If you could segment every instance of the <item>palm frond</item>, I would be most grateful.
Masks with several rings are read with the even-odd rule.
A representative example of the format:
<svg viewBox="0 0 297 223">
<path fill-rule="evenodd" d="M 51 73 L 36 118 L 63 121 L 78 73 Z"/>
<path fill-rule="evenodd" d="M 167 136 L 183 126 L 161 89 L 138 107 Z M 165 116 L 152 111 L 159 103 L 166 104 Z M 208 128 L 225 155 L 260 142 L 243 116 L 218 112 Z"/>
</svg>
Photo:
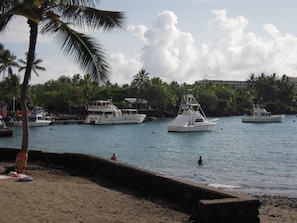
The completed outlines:
<svg viewBox="0 0 297 223">
<path fill-rule="evenodd" d="M 122 28 L 122 27 L 124 20 L 124 14 L 121 12 L 108 11 L 100 10 L 93 8 L 86 7 L 73 5 L 69 5 L 62 13 L 62 17 L 66 22 L 70 22 L 74 25 L 78 27 L 83 28 L 87 27 L 95 29 L 99 29 L 101 28 L 106 31 L 115 28 Z"/>
<path fill-rule="evenodd" d="M 24 67 L 20 67 L 18 70 L 18 72 L 20 72 L 26 69 L 26 67 L 22 66 Z"/>
<path fill-rule="evenodd" d="M 69 5 L 76 5 L 89 7 L 93 7 L 95 8 L 97 4 L 95 4 L 99 2 L 99 0 L 87 0 L 89 1 L 83 0 L 69 0 L 67 1 L 63 1 L 62 5 L 63 4 L 65 4 L 64 2 L 68 2 L 66 4 Z"/>
<path fill-rule="evenodd" d="M 45 71 L 47 70 L 43 67 L 39 66 L 35 66 L 36 71 L 37 70 Z"/>
<path fill-rule="evenodd" d="M 2 32 L 6 30 L 6 28 L 13 17 L 18 16 L 22 16 L 28 19 L 37 23 L 41 22 L 40 21 L 40 17 L 34 10 L 30 10 L 31 3 L 27 2 L 21 4 L 21 2 L 19 1 L 12 1 L 7 0 L 2 4 L 1 2 L 0 9 L 0 32 Z"/>
<path fill-rule="evenodd" d="M 0 14 L 0 32 L 4 32 L 6 29 L 9 23 L 13 16 L 11 15 L 6 15 Z"/>
<path fill-rule="evenodd" d="M 55 39 L 61 44 L 61 48 L 64 53 L 72 58 L 75 63 L 80 64 L 81 69 L 90 74 L 93 79 L 97 81 L 103 81 L 108 79 L 109 68 L 109 64 L 106 60 L 106 53 L 102 50 L 101 45 L 97 44 L 96 43 L 95 39 L 84 34 L 78 32 L 72 29 L 65 23 L 59 20 L 45 20 L 46 23 L 43 24 L 41 31 L 43 33 L 48 33 L 54 36 Z"/>
<path fill-rule="evenodd" d="M 34 61 L 34 65 L 36 65 L 42 63 L 44 61 L 41 59 L 37 59 Z"/>
</svg>

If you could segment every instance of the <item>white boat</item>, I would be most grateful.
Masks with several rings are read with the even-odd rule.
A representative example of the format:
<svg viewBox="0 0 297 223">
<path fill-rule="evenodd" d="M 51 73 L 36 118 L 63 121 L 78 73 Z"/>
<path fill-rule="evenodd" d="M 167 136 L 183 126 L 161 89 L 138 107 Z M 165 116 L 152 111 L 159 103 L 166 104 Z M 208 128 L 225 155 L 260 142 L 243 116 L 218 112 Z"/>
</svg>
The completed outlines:
<svg viewBox="0 0 297 223">
<path fill-rule="evenodd" d="M 44 114 L 39 112 L 34 112 L 28 115 L 28 123 L 29 127 L 33 127 L 46 126 L 50 125 L 53 122 L 50 120 L 46 119 Z M 21 127 L 22 125 L 22 120 L 13 120 L 12 124 L 16 127 Z"/>
<path fill-rule="evenodd" d="M 284 114 L 276 115 L 272 115 L 271 112 L 269 112 L 266 110 L 264 105 L 256 104 L 254 104 L 253 107 L 253 111 L 251 115 L 250 116 L 246 115 L 247 116 L 242 117 L 242 122 L 245 123 L 273 123 L 282 122 L 285 116 Z"/>
<path fill-rule="evenodd" d="M 87 110 L 89 114 L 86 117 L 84 123 L 87 124 L 105 125 L 110 124 L 138 124 L 143 122 L 146 116 L 145 114 L 138 114 L 138 111 L 135 109 L 118 109 L 118 107 L 114 105 L 111 101 L 107 100 L 108 101 L 101 100 L 97 100 L 95 101 L 90 101 Z"/>
<path fill-rule="evenodd" d="M 200 105 L 193 96 L 192 94 L 186 94 L 188 95 L 183 95 L 180 105 L 178 115 L 171 124 L 170 123 L 167 127 L 168 132 L 191 132 L 204 131 L 208 131 L 212 130 L 212 127 L 217 124 L 217 119 L 212 120 L 208 120 Z"/>
</svg>

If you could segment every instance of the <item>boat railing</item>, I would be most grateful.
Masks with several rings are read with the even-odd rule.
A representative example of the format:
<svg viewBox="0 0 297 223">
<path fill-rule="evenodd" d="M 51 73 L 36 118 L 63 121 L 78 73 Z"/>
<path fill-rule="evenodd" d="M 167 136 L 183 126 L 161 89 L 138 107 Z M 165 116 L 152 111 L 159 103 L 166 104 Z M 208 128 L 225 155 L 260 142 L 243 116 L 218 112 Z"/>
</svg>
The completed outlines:
<svg viewBox="0 0 297 223">
<path fill-rule="evenodd" d="M 88 108 L 86 109 L 91 110 L 99 110 L 111 108 L 111 105 L 88 105 Z"/>
</svg>

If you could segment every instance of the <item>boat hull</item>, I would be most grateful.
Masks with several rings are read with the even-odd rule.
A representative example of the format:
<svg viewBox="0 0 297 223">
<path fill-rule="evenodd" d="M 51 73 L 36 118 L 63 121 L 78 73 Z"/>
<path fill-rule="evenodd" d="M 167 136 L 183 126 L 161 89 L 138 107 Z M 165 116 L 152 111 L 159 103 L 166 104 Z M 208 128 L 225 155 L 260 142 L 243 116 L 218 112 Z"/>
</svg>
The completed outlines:
<svg viewBox="0 0 297 223">
<path fill-rule="evenodd" d="M 242 122 L 245 123 L 278 123 L 283 122 L 284 116 L 285 115 L 271 115 L 273 116 L 259 117 L 250 116 L 244 117 L 242 118 Z"/>
<path fill-rule="evenodd" d="M 168 132 L 198 132 L 207 131 L 211 131 L 213 126 L 217 124 L 212 122 L 208 122 L 206 123 L 196 125 L 182 126 L 177 126 L 169 125 L 167 128 Z"/>
<path fill-rule="evenodd" d="M 86 124 L 105 125 L 124 124 L 139 124 L 143 122 L 146 116 L 147 115 L 141 114 L 139 114 L 131 116 L 121 116 L 119 117 L 107 116 L 96 114 L 89 114 L 91 115 L 87 115 L 87 116 L 84 123 Z"/>
<path fill-rule="evenodd" d="M 53 122 L 46 120 L 38 122 L 28 122 L 29 127 L 39 127 L 44 126 L 48 126 Z M 22 121 L 15 121 L 12 123 L 14 127 L 22 127 Z"/>
<path fill-rule="evenodd" d="M 190 116 L 186 114 L 181 114 L 183 115 L 178 115 L 171 124 L 167 126 L 168 133 L 169 132 L 196 132 L 207 131 L 211 131 L 213 126 L 217 124 L 215 121 L 209 121 L 205 120 L 201 122 L 192 122 L 192 121 L 201 116 Z"/>
</svg>

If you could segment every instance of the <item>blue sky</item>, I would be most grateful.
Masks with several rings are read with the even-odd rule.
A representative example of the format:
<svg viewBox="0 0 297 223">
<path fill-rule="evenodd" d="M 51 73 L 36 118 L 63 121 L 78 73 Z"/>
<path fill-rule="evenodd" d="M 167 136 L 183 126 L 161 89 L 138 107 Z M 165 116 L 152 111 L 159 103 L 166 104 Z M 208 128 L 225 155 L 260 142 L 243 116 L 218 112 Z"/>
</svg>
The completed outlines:
<svg viewBox="0 0 297 223">
<path fill-rule="evenodd" d="M 110 77 L 111 83 L 129 84 L 140 69 L 144 69 L 149 73 L 149 77 L 158 77 L 167 82 L 176 81 L 180 83 L 186 82 L 190 84 L 202 79 L 235 80 L 247 80 L 252 73 L 257 75 L 263 73 L 270 75 L 275 72 L 278 76 L 285 75 L 297 77 L 297 61 L 297 16 L 296 12 L 297 2 L 293 0 L 252 0 L 248 1 L 236 0 L 154 0 L 147 1 L 130 0 L 101 0 L 97 7 L 105 10 L 122 11 L 126 13 L 125 30 L 116 30 L 110 33 L 94 32 L 89 32 L 103 47 L 107 51 L 112 70 Z M 43 83 L 51 79 L 56 79 L 62 75 L 71 76 L 78 73 L 85 74 L 70 59 L 66 58 L 60 50 L 59 45 L 53 40 L 39 34 L 37 49 L 37 57 L 44 60 L 42 65 L 46 68 L 46 72 L 41 71 L 39 76 L 32 74 L 31 84 Z M 6 33 L 0 36 L 0 41 L 18 57 L 24 59 L 28 44 L 28 30 L 26 22 L 17 18 L 10 26 Z"/>
</svg>

